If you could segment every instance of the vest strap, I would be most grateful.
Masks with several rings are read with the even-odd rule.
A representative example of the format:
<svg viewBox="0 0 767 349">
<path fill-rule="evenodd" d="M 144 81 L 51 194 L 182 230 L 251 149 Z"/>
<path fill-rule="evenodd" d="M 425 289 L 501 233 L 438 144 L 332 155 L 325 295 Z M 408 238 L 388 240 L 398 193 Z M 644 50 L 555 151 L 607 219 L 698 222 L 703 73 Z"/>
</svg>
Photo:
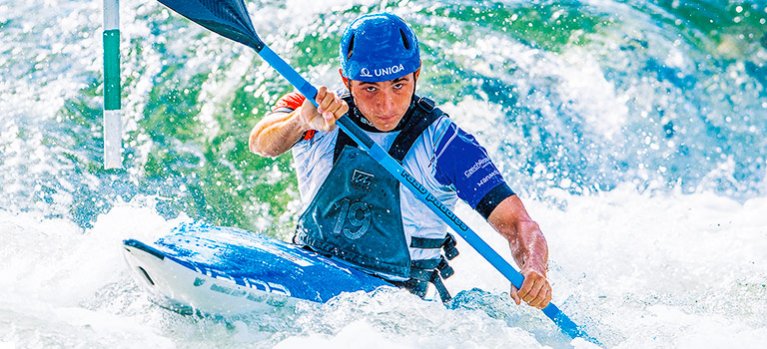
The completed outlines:
<svg viewBox="0 0 767 349">
<path fill-rule="evenodd" d="M 453 259 L 459 255 L 458 249 L 456 248 L 457 242 L 454 237 L 451 233 L 447 233 L 447 235 L 442 246 L 445 253 L 445 257 L 449 260 Z"/>
<path fill-rule="evenodd" d="M 410 246 L 411 248 L 432 249 L 443 248 L 445 256 L 448 260 L 452 260 L 460 254 L 457 248 L 456 249 L 457 242 L 452 234 L 448 233 L 444 239 L 413 237 L 412 236 Z"/>
<path fill-rule="evenodd" d="M 437 268 L 440 274 L 443 279 L 446 279 L 452 276 L 455 272 L 453 268 L 448 264 L 447 260 L 443 257 L 440 262 Z"/>
<path fill-rule="evenodd" d="M 438 293 L 443 303 L 449 302 L 452 298 L 448 290 L 444 284 L 439 274 L 435 270 L 432 274 L 432 279 L 431 281 Z"/>
<path fill-rule="evenodd" d="M 418 107 L 422 108 L 425 112 L 429 113 L 436 109 L 435 106 L 436 105 L 434 101 L 428 98 L 424 97 L 418 97 L 417 104 Z"/>
<path fill-rule="evenodd" d="M 437 249 L 442 247 L 445 243 L 445 239 L 441 238 L 430 238 L 412 237 L 410 247 L 414 248 L 429 249 Z"/>
<path fill-rule="evenodd" d="M 416 260 L 412 261 L 411 266 L 411 267 L 416 269 L 419 270 L 429 270 L 436 269 L 439 265 L 442 259 L 443 258 L 433 258 L 435 259 L 430 259 Z M 415 277 L 417 276 L 412 276 Z"/>
<path fill-rule="evenodd" d="M 450 301 L 452 298 L 442 279 L 446 279 L 454 274 L 453 268 L 449 266 L 445 257 L 441 256 L 440 258 L 423 260 L 412 261 L 410 279 L 406 281 L 394 284 L 408 289 L 412 293 L 422 298 L 426 296 L 429 283 L 433 284 L 438 293 L 440 298 L 443 303 Z"/>
<path fill-rule="evenodd" d="M 405 126 L 395 139 L 389 151 L 390 155 L 395 159 L 401 162 L 414 143 L 421 135 L 442 113 L 439 109 L 434 108 L 434 102 L 427 98 L 419 97 L 413 97 L 418 99 L 416 103 L 418 108 L 414 112 L 409 118 Z"/>
</svg>

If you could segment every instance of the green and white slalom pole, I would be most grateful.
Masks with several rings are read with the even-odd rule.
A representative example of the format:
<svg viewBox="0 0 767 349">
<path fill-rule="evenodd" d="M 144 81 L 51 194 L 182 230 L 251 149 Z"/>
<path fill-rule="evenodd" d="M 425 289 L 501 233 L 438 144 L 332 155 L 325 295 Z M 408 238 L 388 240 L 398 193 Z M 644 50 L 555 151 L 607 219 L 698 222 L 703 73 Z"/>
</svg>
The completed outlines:
<svg viewBox="0 0 767 349">
<path fill-rule="evenodd" d="M 104 107 L 103 111 L 104 169 L 111 169 L 122 168 L 122 135 L 121 112 L 120 61 L 119 46 L 120 42 L 119 23 L 119 0 L 104 0 L 104 30 L 103 34 L 104 72 Z"/>
</svg>

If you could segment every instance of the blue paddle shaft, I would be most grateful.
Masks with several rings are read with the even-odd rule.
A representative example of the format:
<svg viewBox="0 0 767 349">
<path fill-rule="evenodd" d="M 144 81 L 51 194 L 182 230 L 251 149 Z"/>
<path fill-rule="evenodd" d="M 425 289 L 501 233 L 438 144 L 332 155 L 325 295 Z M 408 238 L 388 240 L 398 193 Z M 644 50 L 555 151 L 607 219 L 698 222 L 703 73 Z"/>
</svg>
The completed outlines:
<svg viewBox="0 0 767 349">
<path fill-rule="evenodd" d="M 510 281 L 517 289 L 521 288 L 524 278 L 521 274 L 483 240 L 449 209 L 445 206 L 411 175 L 404 168 L 357 126 L 353 122 L 347 115 L 337 121 L 338 126 L 345 132 L 373 158 L 412 192 L 418 198 L 449 225 L 468 243 Z M 282 75 L 317 107 L 316 99 L 317 89 L 307 81 L 267 46 L 265 46 L 257 53 Z M 554 304 L 550 303 L 543 311 L 545 315 L 551 319 L 560 327 L 563 332 L 572 338 L 581 337 L 595 341 L 584 332 L 565 314 L 558 309 Z"/>
</svg>

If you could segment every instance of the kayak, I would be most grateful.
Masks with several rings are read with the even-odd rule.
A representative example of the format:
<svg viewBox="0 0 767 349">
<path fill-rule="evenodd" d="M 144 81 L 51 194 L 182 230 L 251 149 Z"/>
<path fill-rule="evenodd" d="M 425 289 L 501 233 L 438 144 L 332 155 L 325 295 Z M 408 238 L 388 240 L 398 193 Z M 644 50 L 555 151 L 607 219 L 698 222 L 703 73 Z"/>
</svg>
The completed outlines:
<svg viewBox="0 0 767 349">
<path fill-rule="evenodd" d="M 147 243 L 134 239 L 123 240 L 124 257 L 135 280 L 149 292 L 153 301 L 163 307 L 185 314 L 232 316 L 259 313 L 293 305 L 300 301 L 323 303 L 342 293 L 359 291 L 370 292 L 381 287 L 395 287 L 390 283 L 362 271 L 340 260 L 318 254 L 295 245 L 237 228 L 214 226 L 196 223 L 185 223 L 171 230 L 169 234 L 152 243 Z"/>
</svg>

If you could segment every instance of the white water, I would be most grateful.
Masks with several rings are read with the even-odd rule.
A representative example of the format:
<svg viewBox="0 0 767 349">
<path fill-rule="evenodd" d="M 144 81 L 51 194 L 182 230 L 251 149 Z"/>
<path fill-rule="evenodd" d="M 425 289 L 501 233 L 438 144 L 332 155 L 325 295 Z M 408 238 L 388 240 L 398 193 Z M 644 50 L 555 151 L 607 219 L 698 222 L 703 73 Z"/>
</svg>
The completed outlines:
<svg viewBox="0 0 767 349">
<path fill-rule="evenodd" d="M 554 303 L 612 348 L 767 348 L 767 184 L 764 180 L 765 101 L 760 83 L 747 74 L 743 61 L 764 65 L 767 54 L 754 39 L 741 48 L 737 39 L 716 49 L 733 56 L 734 64 L 715 60 L 685 43 L 655 13 L 645 14 L 628 4 L 606 1 L 582 2 L 611 12 L 619 24 L 591 37 L 592 45 L 568 47 L 560 53 L 533 48 L 504 33 L 477 28 L 462 42 L 453 43 L 438 34 L 462 29 L 458 21 L 433 15 L 412 16 L 427 24 L 424 45 L 441 48 L 426 59 L 458 62 L 456 81 L 465 78 L 470 93 L 444 105 L 458 123 L 475 133 L 491 151 L 545 233 L 550 247 L 550 278 L 554 287 Z M 159 199 L 136 196 L 128 203 L 116 203 L 86 230 L 72 207 L 84 200 L 115 199 L 100 192 L 111 183 L 82 169 L 97 159 L 100 149 L 80 149 L 76 145 L 93 145 L 65 132 L 99 135 L 98 125 L 62 120 L 61 106 L 73 101 L 100 71 L 99 4 L 48 0 L 41 9 L 36 3 L 0 1 L 0 23 L 13 20 L 0 34 L 0 188 L 0 348 L 180 347 L 377 348 L 493 348 L 590 347 L 589 343 L 565 340 L 538 310 L 511 305 L 505 295 L 508 283 L 464 243 L 448 286 L 454 294 L 477 287 L 492 292 L 459 294 L 463 306 L 451 311 L 436 303 L 423 302 L 403 291 L 345 295 L 323 306 L 304 304 L 295 310 L 231 322 L 184 317 L 153 305 L 130 277 L 121 255 L 121 241 L 127 237 L 152 241 L 186 218 L 165 220 L 154 206 Z M 211 71 L 200 99 L 204 138 L 209 139 L 220 129 L 209 106 L 232 97 L 232 77 L 247 75 L 246 88 L 261 95 L 283 81 L 250 53 L 232 56 L 242 48 L 211 36 L 198 37 L 199 27 L 179 27 L 180 20 L 152 30 L 169 15 L 155 3 L 127 4 L 123 11 L 124 76 L 136 79 L 125 89 L 126 130 L 140 133 L 125 148 L 135 151 L 135 167 L 127 169 L 131 181 L 141 182 L 145 164 L 154 144 L 139 127 L 156 81 L 184 84 L 194 73 Z M 300 22 L 277 26 L 302 9 L 302 17 L 337 34 L 341 21 L 357 14 L 336 14 L 316 23 L 322 13 L 372 1 L 293 1 L 284 6 L 271 2 L 255 25 L 280 33 L 266 38 L 281 54 L 306 37 Z M 540 188 L 572 188 L 587 184 L 593 178 L 619 187 L 608 192 L 584 189 L 584 196 L 548 191 L 540 202 L 523 196 Z M 506 257 L 509 249 L 472 211 L 463 206 L 457 213 Z M 654 59 L 699 82 L 695 90 L 673 85 L 645 63 Z M 335 81 L 335 65 L 302 66 L 314 81 Z M 157 78 L 170 59 L 186 59 L 175 80 Z M 498 91 L 520 97 L 514 106 L 485 100 Z M 662 130 L 671 119 L 679 130 L 671 140 L 664 137 Z M 398 13 L 406 17 L 421 4 L 402 2 Z M 456 91 L 448 84 L 426 87 L 446 101 L 443 90 Z M 669 182 L 686 184 L 684 192 L 666 189 Z M 504 82 L 494 90 L 479 83 L 495 79 Z M 191 144 L 166 146 L 190 148 L 189 152 L 204 152 Z M 767 14 L 767 6 L 760 5 L 751 15 Z M 172 55 L 161 53 L 157 46 L 166 43 Z M 675 144 L 689 144 L 689 153 L 683 154 Z M 82 188 L 91 188 L 94 194 L 79 195 Z M 525 172 L 530 161 L 535 164 L 533 173 Z M 242 68 L 250 62 L 256 67 L 249 72 Z M 699 118 L 721 128 L 714 131 Z"/>
<path fill-rule="evenodd" d="M 494 294 L 449 311 L 436 302 L 423 302 L 403 291 L 345 295 L 323 306 L 302 305 L 294 312 L 282 312 L 232 323 L 186 317 L 155 307 L 133 282 L 122 259 L 120 241 L 131 236 L 152 240 L 183 219 L 165 221 L 144 204 L 136 202 L 116 206 L 84 234 L 75 224 L 60 220 L 41 220 L 32 214 L 11 215 L 0 211 L 1 265 L 4 275 L 0 282 L 0 343 L 10 348 L 63 347 L 268 347 L 291 348 L 320 347 L 419 348 L 590 347 L 590 343 L 563 340 L 549 320 L 533 308 L 511 306 L 498 294 L 507 291 L 507 282 L 464 243 L 455 265 L 457 275 L 447 283 L 452 292 L 479 287 Z M 528 199 L 528 209 L 546 233 L 551 252 L 550 278 L 554 287 L 554 302 L 577 322 L 584 324 L 610 348 L 760 348 L 767 342 L 767 269 L 767 198 L 754 198 L 742 204 L 708 193 L 645 195 L 629 189 L 622 189 L 589 197 L 560 195 L 567 208 L 562 210 Z M 459 213 L 504 255 L 509 255 L 500 237 L 488 233 L 480 218 L 464 207 Z"/>
</svg>

